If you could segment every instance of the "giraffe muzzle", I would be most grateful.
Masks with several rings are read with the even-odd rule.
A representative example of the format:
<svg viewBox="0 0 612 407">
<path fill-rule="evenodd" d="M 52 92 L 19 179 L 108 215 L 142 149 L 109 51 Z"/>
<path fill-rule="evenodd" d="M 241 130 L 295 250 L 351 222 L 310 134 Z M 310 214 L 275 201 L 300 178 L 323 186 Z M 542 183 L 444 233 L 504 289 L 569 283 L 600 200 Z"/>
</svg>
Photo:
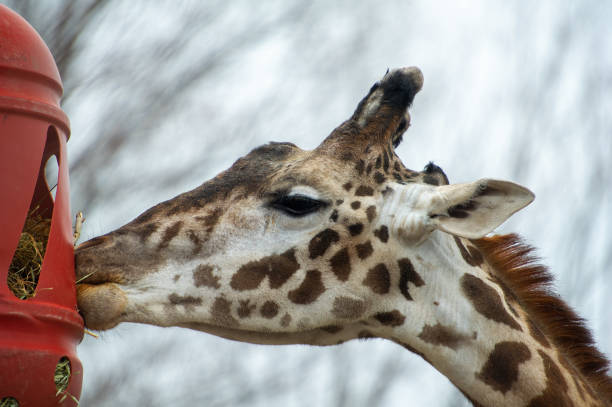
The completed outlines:
<svg viewBox="0 0 612 407">
<path fill-rule="evenodd" d="M 114 327 L 119 324 L 127 306 L 127 297 L 125 293 L 117 284 L 110 283 L 96 285 L 84 284 L 77 285 L 77 303 L 79 312 L 83 318 L 87 328 L 97 330 L 106 330 Z"/>
</svg>

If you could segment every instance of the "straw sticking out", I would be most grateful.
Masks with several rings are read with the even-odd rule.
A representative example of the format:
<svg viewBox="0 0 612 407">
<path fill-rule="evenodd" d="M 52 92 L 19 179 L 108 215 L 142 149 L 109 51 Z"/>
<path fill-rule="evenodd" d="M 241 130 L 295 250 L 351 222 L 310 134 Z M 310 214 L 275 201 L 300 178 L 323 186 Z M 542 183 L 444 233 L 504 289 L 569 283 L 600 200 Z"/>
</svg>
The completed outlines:
<svg viewBox="0 0 612 407">
<path fill-rule="evenodd" d="M 33 215 L 37 210 L 32 210 L 26 219 L 24 227 L 20 237 L 18 245 L 9 268 L 7 280 L 8 287 L 14 294 L 18 298 L 23 300 L 34 296 L 40 273 L 46 249 L 51 223 L 51 219 L 44 218 L 39 215 Z"/>
</svg>

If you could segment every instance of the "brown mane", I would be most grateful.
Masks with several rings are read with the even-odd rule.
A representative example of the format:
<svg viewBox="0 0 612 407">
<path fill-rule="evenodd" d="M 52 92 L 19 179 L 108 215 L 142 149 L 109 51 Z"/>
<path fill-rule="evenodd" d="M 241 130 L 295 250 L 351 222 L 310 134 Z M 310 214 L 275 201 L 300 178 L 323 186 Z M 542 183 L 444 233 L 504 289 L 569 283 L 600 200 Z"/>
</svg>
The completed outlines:
<svg viewBox="0 0 612 407">
<path fill-rule="evenodd" d="M 586 327 L 583 320 L 554 292 L 552 285 L 553 278 L 546 267 L 538 263 L 539 259 L 533 254 L 534 249 L 523 242 L 519 236 L 512 234 L 489 237 L 473 241 L 489 263 L 498 273 L 497 277 L 509 288 L 540 330 L 554 343 L 574 368 L 579 371 L 596 392 L 607 401 L 612 401 L 612 378 L 608 375 L 609 361 L 596 347 L 591 333 Z"/>
</svg>

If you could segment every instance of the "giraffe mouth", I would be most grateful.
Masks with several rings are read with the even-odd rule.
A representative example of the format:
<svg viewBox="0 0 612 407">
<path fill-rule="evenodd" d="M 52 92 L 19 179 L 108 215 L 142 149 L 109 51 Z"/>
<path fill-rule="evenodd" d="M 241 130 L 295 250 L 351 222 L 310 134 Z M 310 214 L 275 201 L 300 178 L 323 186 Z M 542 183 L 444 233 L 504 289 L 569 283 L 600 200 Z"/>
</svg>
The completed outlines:
<svg viewBox="0 0 612 407">
<path fill-rule="evenodd" d="M 100 259 L 105 259 L 104 244 L 108 239 L 105 235 L 83 243 L 75 249 L 75 261 L 77 304 L 79 313 L 83 317 L 86 328 L 94 330 L 105 330 L 113 328 L 120 322 L 127 305 L 127 296 L 120 286 L 124 281 L 121 270 L 113 265 L 106 264 Z"/>
</svg>

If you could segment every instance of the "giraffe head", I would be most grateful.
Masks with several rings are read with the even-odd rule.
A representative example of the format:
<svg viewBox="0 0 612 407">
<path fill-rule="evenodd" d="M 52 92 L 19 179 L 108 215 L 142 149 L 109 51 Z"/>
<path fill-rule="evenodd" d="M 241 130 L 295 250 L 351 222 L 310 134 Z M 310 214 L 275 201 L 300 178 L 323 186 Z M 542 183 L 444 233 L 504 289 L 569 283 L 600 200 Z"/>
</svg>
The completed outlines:
<svg viewBox="0 0 612 407">
<path fill-rule="evenodd" d="M 255 149 L 219 175 L 195 189 L 157 205 L 119 229 L 81 244 L 76 251 L 77 275 L 84 280 L 78 286 L 78 304 L 87 326 L 93 329 L 109 329 L 121 322 L 137 322 L 165 326 L 183 326 L 247 342 L 279 344 L 288 343 L 332 344 L 362 336 L 389 336 L 389 330 L 404 323 L 405 315 L 397 310 L 396 302 L 414 301 L 415 289 L 425 284 L 423 273 L 436 273 L 439 265 L 455 261 L 451 258 L 433 259 L 436 245 L 447 246 L 458 237 L 479 238 L 487 234 L 534 199 L 531 191 L 510 182 L 482 179 L 471 183 L 450 185 L 442 169 L 430 163 L 420 172 L 407 169 L 394 152 L 411 120 L 407 110 L 423 84 L 423 76 L 416 67 L 389 71 L 365 96 L 352 116 L 333 131 L 316 149 L 307 152 L 290 143 L 271 143 Z"/>
</svg>

